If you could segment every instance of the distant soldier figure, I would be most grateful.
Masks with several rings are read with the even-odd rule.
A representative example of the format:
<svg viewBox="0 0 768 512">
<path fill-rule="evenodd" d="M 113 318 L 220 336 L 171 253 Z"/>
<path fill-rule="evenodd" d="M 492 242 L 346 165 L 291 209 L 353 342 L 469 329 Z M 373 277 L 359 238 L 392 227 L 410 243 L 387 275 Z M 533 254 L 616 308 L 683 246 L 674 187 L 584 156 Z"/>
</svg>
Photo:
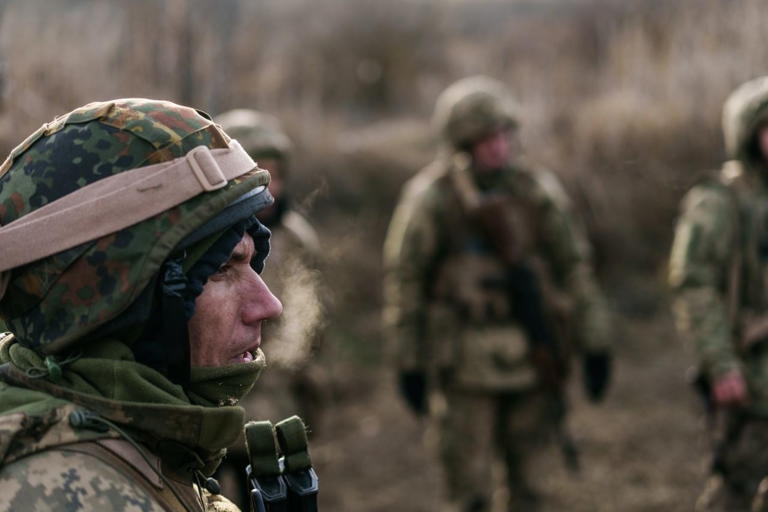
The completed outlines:
<svg viewBox="0 0 768 512">
<path fill-rule="evenodd" d="M 229 511 L 238 509 L 221 495 L 211 475 L 243 428 L 244 411 L 235 404 L 249 391 L 265 363 L 261 348 L 261 324 L 280 315 L 281 305 L 259 276 L 269 249 L 269 233 L 253 214 L 271 203 L 267 170 L 259 169 L 247 153 L 202 112 L 168 102 L 133 98 L 91 103 L 47 123 L 16 147 L 0 168 L 0 316 L 12 333 L 0 337 L 0 509 L 18 511 L 47 510 L 98 511 L 145 510 Z"/>
<path fill-rule="evenodd" d="M 281 299 L 284 314 L 276 321 L 265 325 L 265 338 L 276 345 L 269 353 L 269 371 L 260 377 L 258 388 L 242 401 L 248 416 L 276 421 L 293 414 L 301 416 L 311 429 L 317 427 L 324 398 L 324 383 L 327 379 L 320 365 L 310 363 L 321 343 L 323 322 L 323 303 L 320 296 L 320 275 L 317 269 L 320 247 L 316 231 L 303 216 L 291 208 L 290 195 L 285 188 L 292 145 L 277 119 L 270 115 L 250 109 L 234 109 L 216 116 L 215 121 L 231 136 L 237 140 L 261 168 L 267 169 L 271 177 L 269 188 L 275 202 L 258 213 L 259 220 L 271 230 L 270 249 L 270 262 L 263 274 L 264 280 Z M 241 473 L 246 459 L 242 441 L 233 447 L 223 465 Z M 236 482 L 244 483 L 239 477 Z"/>
<path fill-rule="evenodd" d="M 768 76 L 744 83 L 732 93 L 723 106 L 723 129 L 726 149 L 731 160 L 727 161 L 717 177 L 694 186 L 682 201 L 670 258 L 669 281 L 676 297 L 674 310 L 680 331 L 690 340 L 699 360 L 699 383 L 710 408 L 714 446 L 712 475 L 697 505 L 700 510 L 748 510 L 762 478 L 768 473 L 768 351 L 768 210 Z"/>
<path fill-rule="evenodd" d="M 519 113 L 504 85 L 487 77 L 478 76 L 461 79 L 443 92 L 436 102 L 433 123 L 444 144 L 435 160 L 406 184 L 392 218 L 384 248 L 386 278 L 384 319 L 396 344 L 400 391 L 415 413 L 431 415 L 439 432 L 439 449 L 452 505 L 459 511 L 490 511 L 494 492 L 492 468 L 497 455 L 503 457 L 512 509 L 537 510 L 538 496 L 525 475 L 525 462 L 538 441 L 554 428 L 572 465 L 578 461 L 563 426 L 564 403 L 563 392 L 571 348 L 583 350 L 585 383 L 591 399 L 602 399 L 610 375 L 610 350 L 607 308 L 593 277 L 588 246 L 561 187 L 552 173 L 531 167 L 519 156 L 515 144 Z"/>
</svg>

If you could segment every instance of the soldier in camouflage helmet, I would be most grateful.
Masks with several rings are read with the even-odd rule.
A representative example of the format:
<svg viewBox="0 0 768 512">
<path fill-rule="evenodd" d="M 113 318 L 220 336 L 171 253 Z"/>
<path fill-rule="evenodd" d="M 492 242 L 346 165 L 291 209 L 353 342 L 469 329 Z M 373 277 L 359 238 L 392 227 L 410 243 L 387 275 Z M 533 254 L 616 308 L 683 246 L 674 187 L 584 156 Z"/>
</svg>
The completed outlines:
<svg viewBox="0 0 768 512">
<path fill-rule="evenodd" d="M 535 510 L 539 501 L 533 485 L 526 477 L 525 466 L 538 440 L 555 428 L 562 434 L 563 390 L 571 347 L 584 351 L 587 389 L 593 400 L 602 398 L 609 378 L 610 354 L 607 309 L 592 275 L 588 246 L 561 187 L 552 174 L 524 163 L 514 147 L 519 112 L 502 83 L 479 75 L 460 80 L 445 90 L 437 100 L 433 122 L 444 143 L 435 161 L 406 183 L 392 218 L 384 248 L 386 279 L 384 321 L 396 346 L 399 388 L 408 405 L 418 414 L 428 414 L 433 418 L 452 507 L 461 511 L 491 511 L 494 494 L 492 469 L 496 455 L 504 458 L 510 510 Z M 574 464 L 574 446 L 564 444 Z"/>
<path fill-rule="evenodd" d="M 320 364 L 310 364 L 316 359 L 322 335 L 323 305 L 320 296 L 320 278 L 317 268 L 319 257 L 319 241 L 314 228 L 301 214 L 291 208 L 290 196 L 285 187 L 292 145 L 277 119 L 265 113 L 249 109 L 236 109 L 219 114 L 214 119 L 229 135 L 238 140 L 260 167 L 268 170 L 270 174 L 269 190 L 274 199 L 273 204 L 261 210 L 256 217 L 271 230 L 270 264 L 262 276 L 271 289 L 279 295 L 284 306 L 280 319 L 265 326 L 265 338 L 279 345 L 280 349 L 270 354 L 270 370 L 260 378 L 258 392 L 250 393 L 241 403 L 247 414 L 274 421 L 295 413 L 299 414 L 314 432 L 318 430 L 319 410 L 325 400 L 322 382 L 327 379 Z M 239 476 L 234 480 L 242 486 L 245 482 L 239 477 L 247 457 L 241 440 L 229 450 L 221 468 Z M 241 491 L 248 492 L 243 485 Z"/>
<path fill-rule="evenodd" d="M 0 169 L 0 316 L 12 333 L 2 336 L 0 350 L 0 510 L 238 510 L 231 502 L 218 495 L 217 483 L 209 478 L 243 427 L 244 411 L 235 404 L 251 387 L 265 363 L 260 347 L 262 322 L 280 315 L 281 304 L 258 276 L 269 248 L 269 231 L 256 220 L 254 213 L 270 203 L 267 170 L 259 169 L 247 153 L 202 112 L 168 102 L 138 99 L 91 103 L 47 123 L 14 149 Z"/>
<path fill-rule="evenodd" d="M 768 456 L 764 453 L 768 439 L 768 269 L 768 80 L 767 76 L 744 83 L 732 93 L 724 104 L 723 125 L 726 151 L 731 159 L 724 164 L 718 175 L 693 187 L 683 198 L 670 258 L 669 281 L 675 293 L 675 313 L 679 330 L 690 342 L 698 358 L 699 384 L 711 412 L 714 453 L 711 477 L 697 505 L 699 510 L 748 510 L 762 478 L 768 474 Z"/>
</svg>

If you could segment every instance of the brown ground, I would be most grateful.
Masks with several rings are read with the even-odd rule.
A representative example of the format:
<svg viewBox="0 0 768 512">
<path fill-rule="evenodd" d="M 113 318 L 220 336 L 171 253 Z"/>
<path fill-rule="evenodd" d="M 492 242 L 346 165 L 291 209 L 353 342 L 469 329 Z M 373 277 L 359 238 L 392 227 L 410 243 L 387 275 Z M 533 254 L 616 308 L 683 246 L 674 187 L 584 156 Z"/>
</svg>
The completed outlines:
<svg viewBox="0 0 768 512">
<path fill-rule="evenodd" d="M 547 449 L 534 463 L 531 472 L 545 497 L 545 510 L 592 511 L 690 511 L 706 473 L 705 440 L 702 429 L 701 409 L 684 376 L 689 359 L 674 336 L 671 322 L 665 306 L 646 319 L 620 318 L 613 387 L 605 402 L 596 406 L 586 402 L 579 387 L 573 385 L 570 391 L 572 406 L 570 428 L 581 450 L 582 471 L 576 476 L 566 471 L 556 448 Z M 424 427 L 405 408 L 396 395 L 391 376 L 380 369 L 367 368 L 338 375 L 347 391 L 316 430 L 311 449 L 321 480 L 321 509 L 328 511 L 417 511 L 440 510 L 441 483 L 438 469 L 420 443 Z"/>
</svg>

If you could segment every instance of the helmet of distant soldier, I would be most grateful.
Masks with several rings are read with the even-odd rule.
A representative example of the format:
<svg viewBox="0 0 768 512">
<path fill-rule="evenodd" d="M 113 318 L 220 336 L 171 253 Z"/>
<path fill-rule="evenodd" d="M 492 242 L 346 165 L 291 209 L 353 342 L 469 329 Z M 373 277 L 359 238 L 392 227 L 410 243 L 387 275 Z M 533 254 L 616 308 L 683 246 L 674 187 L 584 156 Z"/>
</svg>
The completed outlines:
<svg viewBox="0 0 768 512">
<path fill-rule="evenodd" d="M 208 270 L 196 272 L 191 258 L 199 258 L 224 233 L 232 229 L 253 234 L 262 262 L 268 250 L 268 232 L 255 221 L 254 213 L 273 202 L 267 190 L 268 172 L 258 168 L 249 155 L 203 112 L 166 101 L 131 98 L 88 104 L 45 124 L 14 149 L 0 168 L 0 243 L 7 257 L 0 261 L 0 315 L 20 343 L 44 354 L 68 353 L 86 341 L 119 329 L 139 334 L 150 320 L 162 331 L 162 323 L 181 324 L 184 330 L 196 297 L 201 292 L 209 270 L 215 270 L 217 262 L 208 260 Z M 154 317 L 163 293 L 180 296 L 185 306 L 182 318 Z M 189 348 L 181 346 L 175 353 L 170 347 L 154 347 L 155 357 L 175 357 Z M 230 248 L 218 246 L 218 259 L 225 259 L 240 238 L 231 232 L 227 238 Z M 178 262 L 174 283 L 167 282 L 170 261 Z M 165 343 L 160 332 L 152 343 Z"/>
<path fill-rule="evenodd" d="M 439 138 L 458 150 L 465 150 L 473 143 L 499 130 L 517 128 L 519 121 L 519 109 L 504 84 L 492 78 L 481 75 L 477 75 L 464 78 L 454 83 L 441 93 L 436 102 L 432 122 L 433 127 Z"/>
<path fill-rule="evenodd" d="M 234 109 L 215 116 L 214 121 L 233 138 L 237 139 L 245 150 L 255 159 L 264 158 L 273 158 L 284 161 L 288 159 L 293 146 L 290 140 L 283 130 L 277 118 L 265 113 L 250 109 Z"/>
<path fill-rule="evenodd" d="M 763 76 L 748 81 L 740 85 L 729 95 L 724 104 L 722 118 L 722 124 L 726 151 L 730 158 L 739 159 L 751 163 L 761 163 L 764 159 L 757 141 L 757 133 L 759 129 L 768 125 L 768 76 Z"/>
</svg>

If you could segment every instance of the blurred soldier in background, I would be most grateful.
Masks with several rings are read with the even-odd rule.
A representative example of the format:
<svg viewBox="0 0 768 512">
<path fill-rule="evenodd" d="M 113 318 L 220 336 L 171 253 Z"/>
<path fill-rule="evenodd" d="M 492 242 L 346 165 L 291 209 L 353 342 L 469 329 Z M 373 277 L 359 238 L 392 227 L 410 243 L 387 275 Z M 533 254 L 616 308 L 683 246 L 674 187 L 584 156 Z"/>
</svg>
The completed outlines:
<svg viewBox="0 0 768 512">
<path fill-rule="evenodd" d="M 285 189 L 291 145 L 278 120 L 267 114 L 248 109 L 236 109 L 218 115 L 215 120 L 229 135 L 237 140 L 261 168 L 267 169 L 271 176 L 269 190 L 275 202 L 258 213 L 259 220 L 271 230 L 270 264 L 263 273 L 264 280 L 281 299 L 284 307 L 282 315 L 278 321 L 264 326 L 265 338 L 276 344 L 274 350 L 270 352 L 269 369 L 260 379 L 258 388 L 242 401 L 248 415 L 275 421 L 293 414 L 299 414 L 311 429 L 317 425 L 323 405 L 327 378 L 320 364 L 311 364 L 310 356 L 316 356 L 322 338 L 323 306 L 320 296 L 320 277 L 317 268 L 319 260 L 319 242 L 315 231 L 306 219 L 290 207 L 289 195 Z M 247 460 L 242 440 L 232 447 L 221 469 L 230 468 L 237 473 L 236 483 L 243 484 L 240 474 Z"/>
<path fill-rule="evenodd" d="M 690 339 L 699 360 L 698 384 L 709 407 L 714 453 L 711 478 L 697 505 L 700 510 L 748 510 L 762 478 L 768 474 L 768 309 L 768 144 L 768 76 L 744 83 L 733 92 L 724 104 L 723 127 L 726 150 L 731 159 L 725 163 L 717 177 L 694 186 L 683 199 L 670 259 L 669 280 L 675 295 L 675 313 L 680 331 Z"/>
<path fill-rule="evenodd" d="M 384 248 L 386 278 L 384 321 L 396 344 L 400 391 L 411 408 L 419 415 L 428 413 L 435 421 L 447 486 L 453 506 L 460 511 L 490 511 L 495 490 L 492 469 L 496 455 L 503 456 L 511 510 L 537 510 L 538 497 L 525 474 L 525 461 L 546 433 L 557 433 L 571 465 L 577 465 L 576 454 L 564 426 L 564 388 L 571 349 L 583 350 L 585 383 L 590 399 L 599 400 L 603 395 L 611 373 L 607 308 L 593 278 L 588 245 L 561 186 L 551 173 L 528 166 L 517 152 L 518 111 L 503 83 L 479 75 L 458 81 L 441 94 L 436 103 L 433 125 L 444 143 L 435 161 L 406 184 L 391 221 Z"/>
<path fill-rule="evenodd" d="M 166 102 L 137 99 L 92 103 L 45 124 L 14 150 L 0 169 L 0 315 L 12 333 L 0 340 L 0 510 L 237 510 L 233 504 L 218 495 L 218 485 L 210 476 L 243 428 L 244 411 L 236 402 L 249 391 L 265 363 L 260 347 L 262 322 L 280 315 L 281 305 L 259 276 L 269 248 L 269 233 L 253 214 L 270 203 L 267 170 L 259 169 L 244 150 L 200 111 Z"/>
</svg>

